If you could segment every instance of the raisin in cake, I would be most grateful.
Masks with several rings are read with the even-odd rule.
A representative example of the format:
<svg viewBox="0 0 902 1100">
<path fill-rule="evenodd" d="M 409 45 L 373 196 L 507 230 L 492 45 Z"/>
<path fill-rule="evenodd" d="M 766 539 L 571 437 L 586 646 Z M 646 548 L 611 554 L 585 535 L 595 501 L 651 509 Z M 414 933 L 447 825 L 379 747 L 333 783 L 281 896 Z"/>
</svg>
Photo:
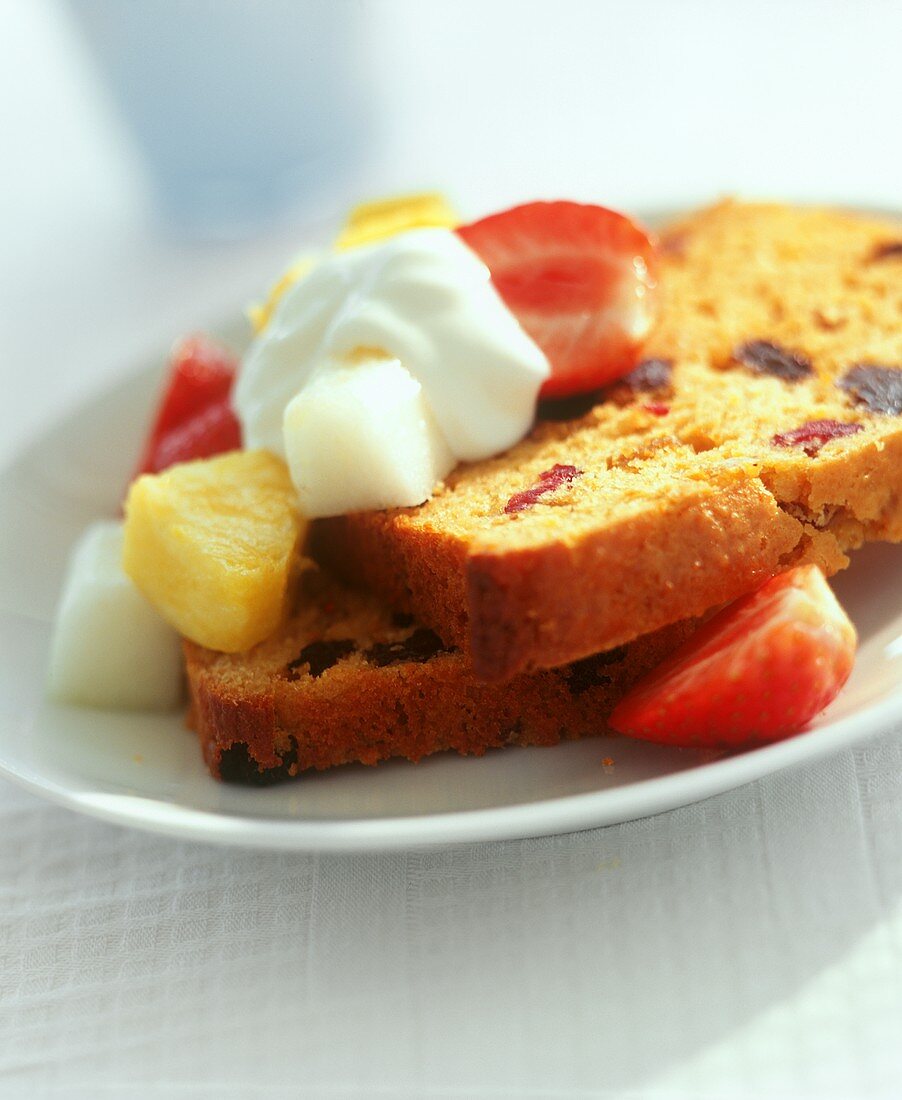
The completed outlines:
<svg viewBox="0 0 902 1100">
<path fill-rule="evenodd" d="M 184 642 L 190 697 L 189 723 L 198 734 L 207 765 L 215 778 L 262 785 L 305 771 L 352 762 L 374 764 L 393 755 L 414 760 L 445 748 L 472 755 L 506 744 L 544 745 L 605 732 L 605 718 L 630 684 L 688 637 L 695 625 L 683 622 L 628 645 L 557 670 L 514 678 L 500 686 L 478 681 L 460 652 L 447 649 L 435 633 L 363 593 L 350 591 L 315 570 L 303 574 L 297 612 L 282 630 L 246 654 L 225 654 Z"/>
<path fill-rule="evenodd" d="M 316 552 L 353 582 L 365 584 L 467 653 L 479 678 L 498 681 L 532 669 L 554 667 L 613 647 L 745 593 L 767 575 L 807 560 L 832 573 L 847 564 L 847 551 L 870 539 L 902 540 L 902 225 L 829 210 L 724 202 L 673 225 L 662 234 L 661 314 L 641 365 L 578 419 L 541 423 L 525 441 L 498 458 L 458 468 L 430 501 L 417 508 L 358 514 L 321 522 L 316 530 Z"/>
</svg>

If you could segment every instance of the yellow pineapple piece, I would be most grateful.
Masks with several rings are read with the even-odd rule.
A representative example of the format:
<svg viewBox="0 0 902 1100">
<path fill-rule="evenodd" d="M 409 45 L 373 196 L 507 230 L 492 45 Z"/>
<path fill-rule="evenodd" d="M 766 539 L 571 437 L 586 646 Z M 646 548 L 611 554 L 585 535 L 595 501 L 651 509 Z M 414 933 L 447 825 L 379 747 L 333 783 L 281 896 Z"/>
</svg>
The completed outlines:
<svg viewBox="0 0 902 1100">
<path fill-rule="evenodd" d="M 459 223 L 459 218 L 444 198 L 438 193 L 422 193 L 379 200 L 359 205 L 351 211 L 335 245 L 338 250 L 346 249 L 384 239 L 404 231 L 416 228 L 433 227 L 452 228 Z"/>
<path fill-rule="evenodd" d="M 126 502 L 123 565 L 127 574 L 167 621 L 184 636 L 206 647 L 227 652 L 244 651 L 269 636 L 279 625 L 287 609 L 290 583 L 307 524 L 297 511 L 295 491 L 284 463 L 268 451 L 240 451 L 177 465 L 157 475 L 142 475 L 132 485 Z"/>
</svg>

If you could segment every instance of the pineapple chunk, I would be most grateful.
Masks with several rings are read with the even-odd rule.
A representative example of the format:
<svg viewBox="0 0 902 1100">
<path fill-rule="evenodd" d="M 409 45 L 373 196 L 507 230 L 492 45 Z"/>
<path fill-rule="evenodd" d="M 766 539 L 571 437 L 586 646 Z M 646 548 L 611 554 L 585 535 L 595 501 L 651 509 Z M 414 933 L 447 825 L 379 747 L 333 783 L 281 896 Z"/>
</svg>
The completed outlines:
<svg viewBox="0 0 902 1100">
<path fill-rule="evenodd" d="M 289 597 L 289 586 L 306 526 L 297 509 L 296 495 L 285 464 L 267 451 L 238 451 L 177 465 L 160 474 L 140 476 L 132 485 L 127 498 L 123 560 L 125 571 L 166 620 L 184 636 L 205 647 L 228 652 L 244 651 L 264 639 L 280 625 Z"/>
<path fill-rule="evenodd" d="M 360 205 L 351 211 L 334 247 L 341 250 L 381 240 L 410 229 L 430 227 L 454 228 L 460 220 L 441 194 L 424 193 L 384 199 Z"/>
</svg>

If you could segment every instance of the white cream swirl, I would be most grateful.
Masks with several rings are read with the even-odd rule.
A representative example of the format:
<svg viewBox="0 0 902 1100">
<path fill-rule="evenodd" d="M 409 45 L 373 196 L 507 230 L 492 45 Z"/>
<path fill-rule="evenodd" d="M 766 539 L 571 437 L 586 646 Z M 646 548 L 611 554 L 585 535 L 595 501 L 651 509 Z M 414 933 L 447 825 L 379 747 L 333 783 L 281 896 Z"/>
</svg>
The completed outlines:
<svg viewBox="0 0 902 1100">
<path fill-rule="evenodd" d="M 265 447 L 287 458 L 307 516 L 338 514 L 344 511 L 422 503 L 455 461 L 480 459 L 505 450 L 524 436 L 533 421 L 537 392 L 550 371 L 548 360 L 500 299 L 484 263 L 453 231 L 429 228 L 406 232 L 383 242 L 330 255 L 282 296 L 270 321 L 247 353 L 236 388 L 235 400 L 247 448 Z M 327 408 L 328 420 L 317 430 L 317 415 Z M 334 470 L 341 467 L 342 486 L 337 485 Z"/>
</svg>

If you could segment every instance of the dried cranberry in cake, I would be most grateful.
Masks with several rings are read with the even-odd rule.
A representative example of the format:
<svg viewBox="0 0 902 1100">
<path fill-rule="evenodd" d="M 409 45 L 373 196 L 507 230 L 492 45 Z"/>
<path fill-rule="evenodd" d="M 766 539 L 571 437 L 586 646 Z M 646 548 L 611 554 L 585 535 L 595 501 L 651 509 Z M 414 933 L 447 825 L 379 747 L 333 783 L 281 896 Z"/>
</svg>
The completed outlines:
<svg viewBox="0 0 902 1100">
<path fill-rule="evenodd" d="M 440 653 L 447 651 L 440 637 L 430 629 L 419 627 L 409 637 L 400 641 L 376 643 L 364 652 L 364 656 L 370 663 L 380 667 L 405 662 L 424 663 Z"/>
<path fill-rule="evenodd" d="M 862 430 L 862 424 L 825 419 L 807 422 L 799 427 L 784 433 L 775 434 L 772 438 L 772 443 L 779 446 L 790 447 L 797 446 L 802 448 L 808 456 L 814 457 L 824 444 L 834 439 L 852 435 Z"/>
<path fill-rule="evenodd" d="M 753 340 L 745 343 L 736 348 L 733 353 L 733 360 L 755 373 L 776 377 L 788 382 L 796 382 L 813 375 L 813 368 L 810 360 L 799 352 L 784 348 L 773 342 L 762 340 Z"/>
<path fill-rule="evenodd" d="M 641 406 L 643 410 L 655 416 L 661 417 L 665 416 L 669 413 L 670 409 L 668 405 L 661 403 L 648 403 Z"/>
<path fill-rule="evenodd" d="M 596 389 L 622 376 L 636 363 L 642 343 L 651 329 L 653 319 L 656 258 L 654 247 L 645 232 L 625 215 L 600 206 L 561 201 L 527 203 L 456 229 L 459 236 L 485 262 L 498 293 L 523 327 L 550 360 L 551 374 L 540 390 L 542 397 L 563 397 Z"/>
<path fill-rule="evenodd" d="M 310 643 L 302 650 L 298 657 L 285 667 L 288 680 L 298 679 L 298 673 L 306 664 L 310 676 L 315 678 L 321 675 L 355 650 L 355 643 L 349 639 L 337 639 L 327 640 L 321 639 Z"/>
<path fill-rule="evenodd" d="M 837 382 L 837 386 L 849 394 L 858 404 L 863 405 L 872 412 L 889 415 L 902 415 L 902 367 L 891 367 L 872 364 L 856 364 Z"/>
<path fill-rule="evenodd" d="M 572 465 L 557 464 L 540 474 L 537 482 L 531 487 L 512 496 L 505 505 L 504 512 L 510 514 L 522 511 L 532 506 L 543 496 L 554 491 L 565 484 L 569 484 L 576 478 L 582 474 L 582 470 Z"/>
</svg>

